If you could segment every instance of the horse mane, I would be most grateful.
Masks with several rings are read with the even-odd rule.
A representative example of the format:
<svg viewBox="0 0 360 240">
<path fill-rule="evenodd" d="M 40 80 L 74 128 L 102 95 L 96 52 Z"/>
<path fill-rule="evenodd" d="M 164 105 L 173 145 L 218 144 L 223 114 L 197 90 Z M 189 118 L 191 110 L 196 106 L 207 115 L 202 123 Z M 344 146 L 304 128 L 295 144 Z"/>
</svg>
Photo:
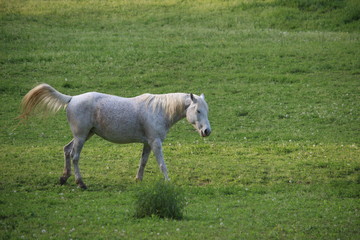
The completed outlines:
<svg viewBox="0 0 360 240">
<path fill-rule="evenodd" d="M 173 119 L 176 116 L 183 113 L 185 110 L 185 95 L 187 94 L 181 93 L 170 93 L 168 94 L 144 94 L 140 96 L 139 96 L 141 100 L 142 101 L 149 107 L 154 111 L 161 109 L 169 119 Z"/>
</svg>

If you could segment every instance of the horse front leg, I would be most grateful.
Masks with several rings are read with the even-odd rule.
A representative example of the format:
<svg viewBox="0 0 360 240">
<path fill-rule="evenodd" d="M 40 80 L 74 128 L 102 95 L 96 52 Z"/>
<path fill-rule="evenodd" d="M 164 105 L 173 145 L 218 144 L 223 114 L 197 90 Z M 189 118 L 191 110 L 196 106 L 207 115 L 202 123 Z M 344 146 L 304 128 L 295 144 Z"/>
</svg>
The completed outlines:
<svg viewBox="0 0 360 240">
<path fill-rule="evenodd" d="M 73 146 L 73 140 L 67 144 L 64 148 L 64 169 L 63 174 L 60 178 L 60 184 L 62 185 L 66 183 L 68 179 L 71 175 L 71 153 Z"/>
<path fill-rule="evenodd" d="M 142 156 L 139 164 L 139 168 L 136 176 L 136 180 L 138 181 L 142 181 L 145 167 L 147 163 L 151 150 L 151 148 L 148 144 L 144 144 L 143 149 Z"/>
<path fill-rule="evenodd" d="M 151 147 L 154 153 L 159 166 L 164 176 L 165 180 L 170 180 L 168 176 L 167 169 L 166 165 L 164 161 L 162 147 L 162 142 L 160 139 L 156 139 L 151 143 Z"/>
</svg>

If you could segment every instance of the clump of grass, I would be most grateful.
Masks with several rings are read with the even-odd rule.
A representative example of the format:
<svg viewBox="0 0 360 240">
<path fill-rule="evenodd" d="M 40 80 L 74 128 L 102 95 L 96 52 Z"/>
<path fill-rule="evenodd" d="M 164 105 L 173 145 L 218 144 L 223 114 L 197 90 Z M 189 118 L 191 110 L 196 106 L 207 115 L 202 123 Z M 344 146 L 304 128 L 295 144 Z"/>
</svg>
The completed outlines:
<svg viewBox="0 0 360 240">
<path fill-rule="evenodd" d="M 139 218 L 143 218 L 149 216 L 157 216 L 161 218 L 182 219 L 183 215 L 183 209 L 185 205 L 185 200 L 183 192 L 180 189 L 169 182 L 161 180 L 152 184 L 142 185 L 138 190 L 136 194 L 135 211 L 134 217 Z"/>
</svg>

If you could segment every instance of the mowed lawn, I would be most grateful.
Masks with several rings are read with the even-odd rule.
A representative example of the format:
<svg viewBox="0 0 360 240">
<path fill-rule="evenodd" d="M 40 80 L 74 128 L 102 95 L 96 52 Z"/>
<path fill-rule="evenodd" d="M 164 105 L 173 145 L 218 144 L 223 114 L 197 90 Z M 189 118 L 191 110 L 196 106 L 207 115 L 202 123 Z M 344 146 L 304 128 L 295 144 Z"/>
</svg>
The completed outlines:
<svg viewBox="0 0 360 240">
<path fill-rule="evenodd" d="M 0 235 L 2 239 L 360 239 L 360 4 L 356 0 L 332 1 L 317 0 L 217 1 L 138 0 L 134 1 L 72 1 L 0 0 Z M 86 143 L 80 161 L 81 172 L 89 190 L 78 189 L 72 176 L 63 187 L 58 182 L 63 170 L 63 146 L 72 139 L 64 111 L 48 116 L 38 115 L 23 124 L 16 119 L 20 112 L 21 98 L 38 83 L 48 83 L 64 94 L 73 95 L 94 91 L 129 97 L 147 93 L 181 92 L 199 94 L 204 93 L 210 109 L 211 136 L 204 139 L 183 119 L 171 129 L 163 147 L 171 182 L 184 192 L 186 203 L 183 220 L 162 219 L 155 216 L 141 219 L 133 217 L 136 192 L 144 183 L 136 183 L 135 177 L 142 150 L 141 144 L 116 145 L 95 137 Z M 144 173 L 145 184 L 155 182 L 163 177 L 152 154 Z"/>
</svg>

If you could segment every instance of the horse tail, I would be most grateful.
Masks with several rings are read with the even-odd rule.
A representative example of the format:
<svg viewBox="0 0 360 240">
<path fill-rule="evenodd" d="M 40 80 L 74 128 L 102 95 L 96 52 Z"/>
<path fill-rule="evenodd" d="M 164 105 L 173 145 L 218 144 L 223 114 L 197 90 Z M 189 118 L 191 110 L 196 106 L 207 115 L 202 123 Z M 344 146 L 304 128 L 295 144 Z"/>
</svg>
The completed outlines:
<svg viewBox="0 0 360 240">
<path fill-rule="evenodd" d="M 22 108 L 22 114 L 17 118 L 27 119 L 35 108 L 40 108 L 48 112 L 57 112 L 62 108 L 66 108 L 69 102 L 71 101 L 72 97 L 61 93 L 56 90 L 48 84 L 40 84 L 28 92 L 24 97 L 21 104 Z"/>
</svg>

